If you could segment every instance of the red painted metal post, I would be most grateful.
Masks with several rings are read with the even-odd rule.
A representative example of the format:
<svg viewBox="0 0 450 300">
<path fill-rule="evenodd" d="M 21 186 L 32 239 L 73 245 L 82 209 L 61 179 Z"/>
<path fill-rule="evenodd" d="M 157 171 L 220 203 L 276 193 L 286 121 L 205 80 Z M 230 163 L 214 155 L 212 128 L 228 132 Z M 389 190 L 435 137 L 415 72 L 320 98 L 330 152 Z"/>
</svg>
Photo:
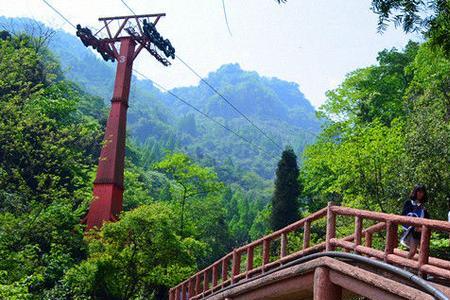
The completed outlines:
<svg viewBox="0 0 450 300">
<path fill-rule="evenodd" d="M 124 170 L 126 127 L 126 115 L 127 111 L 133 60 L 134 56 L 135 43 L 131 37 L 121 38 L 120 54 L 118 58 L 115 83 L 110 114 L 107 122 L 103 146 L 99 160 L 96 179 L 95 179 L 93 192 L 94 198 L 90 205 L 89 211 L 87 215 L 87 229 L 91 229 L 95 227 L 100 228 L 105 221 L 115 220 L 122 209 L 122 204 L 124 185 L 123 174 Z"/>
</svg>

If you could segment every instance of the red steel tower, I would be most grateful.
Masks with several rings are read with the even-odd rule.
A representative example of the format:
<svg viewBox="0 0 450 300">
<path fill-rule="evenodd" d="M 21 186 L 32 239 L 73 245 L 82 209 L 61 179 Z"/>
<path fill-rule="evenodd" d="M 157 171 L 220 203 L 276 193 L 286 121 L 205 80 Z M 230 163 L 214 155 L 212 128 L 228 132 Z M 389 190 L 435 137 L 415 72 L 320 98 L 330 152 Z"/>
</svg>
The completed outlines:
<svg viewBox="0 0 450 300">
<path fill-rule="evenodd" d="M 169 41 L 163 39 L 155 29 L 155 25 L 164 14 L 150 14 L 146 15 L 138 15 L 117 17 L 99 18 L 105 25 L 95 35 L 88 29 L 77 25 L 77 34 L 86 46 L 91 46 L 99 52 L 105 60 L 117 61 L 116 74 L 110 112 L 106 127 L 104 139 L 98 164 L 98 168 L 93 190 L 94 198 L 90 205 L 87 215 L 83 220 L 88 229 L 99 228 L 107 221 L 115 221 L 122 210 L 122 204 L 124 188 L 124 170 L 126 135 L 126 122 L 133 62 L 141 50 L 144 48 L 159 61 L 166 66 L 170 65 L 169 61 L 158 53 L 162 51 L 167 57 L 174 57 L 174 50 Z M 113 36 L 112 32 L 112 22 L 118 20 L 120 25 Z M 107 37 L 100 39 L 96 38 L 99 32 L 106 29 Z M 116 44 L 120 44 L 118 49 Z"/>
</svg>

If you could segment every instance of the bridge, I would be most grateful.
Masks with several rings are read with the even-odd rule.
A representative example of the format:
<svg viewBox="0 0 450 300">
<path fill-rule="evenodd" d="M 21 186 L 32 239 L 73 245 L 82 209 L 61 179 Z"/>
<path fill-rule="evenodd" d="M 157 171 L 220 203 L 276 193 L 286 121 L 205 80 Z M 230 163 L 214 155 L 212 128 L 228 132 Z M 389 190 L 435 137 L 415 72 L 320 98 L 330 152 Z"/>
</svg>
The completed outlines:
<svg viewBox="0 0 450 300">
<path fill-rule="evenodd" d="M 432 233 L 439 232 L 450 233 L 450 222 L 402 216 L 337 206 L 329 202 L 328 206 L 282 229 L 234 250 L 209 266 L 169 290 L 169 300 L 184 300 L 209 299 L 213 300 L 262 299 L 276 300 L 280 299 L 297 300 L 303 299 L 326 300 L 355 299 L 450 299 L 450 261 L 430 256 L 430 242 Z M 421 230 L 419 253 L 408 259 L 408 253 L 398 248 L 398 231 L 399 225 L 415 226 Z M 352 233 L 342 234 L 336 224 L 348 224 L 354 221 L 354 229 Z"/>
</svg>

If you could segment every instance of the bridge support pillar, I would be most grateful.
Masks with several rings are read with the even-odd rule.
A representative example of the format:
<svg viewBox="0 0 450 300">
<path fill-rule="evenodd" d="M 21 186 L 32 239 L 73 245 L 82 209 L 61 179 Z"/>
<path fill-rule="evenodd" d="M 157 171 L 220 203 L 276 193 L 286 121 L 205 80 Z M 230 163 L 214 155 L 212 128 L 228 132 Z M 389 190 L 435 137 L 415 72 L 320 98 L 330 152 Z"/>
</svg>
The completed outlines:
<svg viewBox="0 0 450 300">
<path fill-rule="evenodd" d="M 342 300 L 342 288 L 339 286 L 331 282 L 328 269 L 323 267 L 317 267 L 314 273 L 314 285 L 313 290 L 314 296 L 314 300 Z"/>
</svg>

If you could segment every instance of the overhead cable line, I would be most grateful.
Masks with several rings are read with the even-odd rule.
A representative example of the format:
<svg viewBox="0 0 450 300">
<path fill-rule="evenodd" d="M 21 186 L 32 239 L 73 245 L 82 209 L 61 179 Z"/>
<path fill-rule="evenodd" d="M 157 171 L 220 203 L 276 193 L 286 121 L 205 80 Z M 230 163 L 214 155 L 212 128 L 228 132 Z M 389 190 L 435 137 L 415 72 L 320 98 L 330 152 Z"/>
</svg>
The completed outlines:
<svg viewBox="0 0 450 300">
<path fill-rule="evenodd" d="M 143 74 L 134 68 L 133 71 L 137 74 L 150 81 L 158 87 L 165 92 L 169 94 L 181 102 L 188 106 L 208 119 L 239 138 L 260 151 L 274 159 L 278 160 L 279 158 L 263 149 L 262 147 L 255 144 L 250 140 L 240 134 L 239 133 L 213 118 L 209 115 L 188 102 L 187 101 L 171 91 Z"/>
<path fill-rule="evenodd" d="M 231 37 L 232 35 L 232 34 L 229 23 L 226 10 L 225 4 L 225 0 L 222 0 L 222 4 L 223 8 L 224 16 L 227 28 L 230 35 Z"/>
<path fill-rule="evenodd" d="M 194 68 L 190 66 L 190 65 L 177 55 L 176 54 L 176 58 L 182 62 L 185 66 L 205 84 L 212 90 L 229 105 L 239 114 L 245 119 L 255 128 L 261 133 L 269 140 L 280 150 L 282 151 L 284 149 L 276 142 L 265 132 L 252 121 L 234 105 L 222 94 L 213 86 L 207 81 L 197 72 L 196 72 Z M 130 7 L 125 1 L 126 0 L 119 0 L 135 15 L 136 15 L 132 9 Z"/>
<path fill-rule="evenodd" d="M 72 23 L 61 13 L 46 0 L 42 0 L 44 3 L 56 13 L 70 25 L 75 29 L 76 29 L 76 26 Z"/>
<path fill-rule="evenodd" d="M 268 156 L 278 161 L 278 157 L 266 151 L 261 147 L 255 144 L 251 141 L 232 129 L 229 128 L 220 122 L 216 120 L 207 114 L 180 97 L 164 87 L 153 80 L 149 78 L 137 70 L 133 69 L 134 72 L 146 79 L 150 81 L 169 94 L 186 105 L 190 107 L 205 117 L 218 125 L 227 131 L 231 133 L 244 141 L 255 148 L 256 148 Z M 69 24 L 75 28 L 76 28 L 70 21 L 55 8 L 49 4 L 46 0 L 41 0 L 45 3 L 51 8 Z"/>
<path fill-rule="evenodd" d="M 284 149 L 276 142 L 265 132 L 259 127 L 243 113 L 233 104 L 221 93 L 205 79 L 201 77 L 199 73 L 185 61 L 177 55 L 176 54 L 176 58 L 182 62 L 185 66 L 205 84 L 221 98 L 229 105 L 239 114 L 245 119 L 255 128 L 269 140 L 280 150 Z"/>
<path fill-rule="evenodd" d="M 136 16 L 136 14 L 132 8 L 123 0 L 120 1 Z"/>
<path fill-rule="evenodd" d="M 42 0 L 43 2 L 57 14 L 68 24 L 74 28 L 76 31 L 77 27 L 60 12 L 46 0 Z M 105 28 L 106 26 L 105 24 L 103 27 L 96 32 L 94 36 L 97 36 L 99 32 Z"/>
</svg>

